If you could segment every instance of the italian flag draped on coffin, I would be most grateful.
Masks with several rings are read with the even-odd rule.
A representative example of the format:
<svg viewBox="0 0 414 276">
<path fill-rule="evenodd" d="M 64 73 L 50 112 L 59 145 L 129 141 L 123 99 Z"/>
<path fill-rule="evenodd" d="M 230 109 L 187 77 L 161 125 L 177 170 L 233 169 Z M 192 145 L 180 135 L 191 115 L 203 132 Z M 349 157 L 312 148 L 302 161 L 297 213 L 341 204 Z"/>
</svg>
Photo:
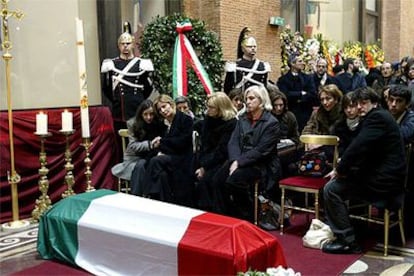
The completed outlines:
<svg viewBox="0 0 414 276">
<path fill-rule="evenodd" d="M 42 216 L 39 223 L 38 250 L 43 259 L 57 259 L 79 266 L 95 275 L 170 275 L 207 274 L 234 275 L 240 271 L 247 271 L 249 268 L 263 270 L 268 267 L 287 266 L 280 244 L 274 237 L 248 222 L 184 207 L 107 190 L 98 190 L 92 192 L 75 195 L 61 200 Z"/>
</svg>

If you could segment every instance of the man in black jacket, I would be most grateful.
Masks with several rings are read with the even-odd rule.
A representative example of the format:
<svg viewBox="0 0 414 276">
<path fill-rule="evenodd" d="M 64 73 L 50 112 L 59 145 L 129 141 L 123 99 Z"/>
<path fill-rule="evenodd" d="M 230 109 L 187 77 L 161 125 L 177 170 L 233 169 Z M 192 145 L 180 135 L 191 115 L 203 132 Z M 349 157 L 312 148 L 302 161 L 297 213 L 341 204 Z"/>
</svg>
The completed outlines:
<svg viewBox="0 0 414 276">
<path fill-rule="evenodd" d="M 349 216 L 345 201 L 349 199 L 361 199 L 371 202 L 390 199 L 402 193 L 406 168 L 404 147 L 398 125 L 389 112 L 379 107 L 379 98 L 373 89 L 368 87 L 355 90 L 353 99 L 357 104 L 361 120 L 359 132 L 345 151 L 336 169 L 332 174 L 333 178 L 324 188 L 324 204 L 327 221 L 337 238 L 335 241 L 325 244 L 322 249 L 325 253 L 360 253 L 361 249 L 355 241 L 355 234 Z"/>
<path fill-rule="evenodd" d="M 288 109 L 296 116 L 298 123 L 298 128 L 300 134 L 309 119 L 314 107 L 318 106 L 317 93 L 312 76 L 304 73 L 303 72 L 305 65 L 303 58 L 293 53 L 289 58 L 288 64 L 289 62 L 290 71 L 278 79 L 277 84 L 281 92 L 285 94 L 288 100 Z"/>
</svg>

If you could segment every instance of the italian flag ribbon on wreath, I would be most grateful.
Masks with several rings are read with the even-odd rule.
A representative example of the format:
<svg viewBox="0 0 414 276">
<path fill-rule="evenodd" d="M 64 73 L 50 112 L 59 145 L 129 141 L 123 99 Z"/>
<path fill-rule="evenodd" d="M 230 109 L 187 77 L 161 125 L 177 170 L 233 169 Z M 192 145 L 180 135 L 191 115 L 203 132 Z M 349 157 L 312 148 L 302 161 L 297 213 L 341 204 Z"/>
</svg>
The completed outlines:
<svg viewBox="0 0 414 276">
<path fill-rule="evenodd" d="M 189 61 L 196 74 L 200 80 L 207 94 L 213 93 L 213 87 L 211 83 L 208 75 L 203 66 L 200 62 L 190 42 L 185 35 L 184 32 L 192 30 L 192 23 L 188 20 L 186 20 L 181 23 L 177 23 L 176 30 L 178 34 L 176 38 L 175 46 L 174 50 L 173 67 L 173 96 L 174 100 L 177 96 L 187 96 L 187 80 L 186 61 Z"/>
</svg>

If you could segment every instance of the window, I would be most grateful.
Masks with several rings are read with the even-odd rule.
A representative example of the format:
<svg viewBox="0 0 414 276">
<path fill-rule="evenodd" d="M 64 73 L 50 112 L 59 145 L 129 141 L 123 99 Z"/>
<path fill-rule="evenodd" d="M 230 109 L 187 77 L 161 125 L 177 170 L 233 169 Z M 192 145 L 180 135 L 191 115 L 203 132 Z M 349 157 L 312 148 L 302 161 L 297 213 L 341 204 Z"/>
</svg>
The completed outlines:
<svg viewBox="0 0 414 276">
<path fill-rule="evenodd" d="M 166 0 L 162 1 L 144 0 L 119 0 L 115 1 L 111 0 L 96 0 L 98 17 L 98 32 L 100 41 L 104 41 L 106 43 L 100 43 L 100 55 L 101 59 L 114 57 L 118 55 L 117 40 L 122 31 L 123 22 L 128 21 L 131 25 L 131 32 L 137 35 L 135 36 L 139 38 L 144 26 L 151 21 L 153 17 L 176 13 L 181 11 L 181 0 Z M 138 49 L 137 47 L 136 52 L 137 54 Z"/>
<path fill-rule="evenodd" d="M 380 2 L 376 0 L 287 0 L 282 0 L 281 15 L 285 18 L 285 22 L 291 26 L 292 31 L 299 31 L 309 37 L 316 34 L 321 33 L 327 39 L 335 41 L 340 44 L 346 41 L 359 41 L 369 43 L 377 41 L 380 37 Z"/>
<path fill-rule="evenodd" d="M 362 28 L 362 40 L 367 43 L 373 43 L 377 41 L 380 37 L 380 12 L 379 14 L 380 6 L 380 2 L 377 0 L 365 0 L 365 4 L 364 11 L 362 17 L 363 21 Z"/>
</svg>

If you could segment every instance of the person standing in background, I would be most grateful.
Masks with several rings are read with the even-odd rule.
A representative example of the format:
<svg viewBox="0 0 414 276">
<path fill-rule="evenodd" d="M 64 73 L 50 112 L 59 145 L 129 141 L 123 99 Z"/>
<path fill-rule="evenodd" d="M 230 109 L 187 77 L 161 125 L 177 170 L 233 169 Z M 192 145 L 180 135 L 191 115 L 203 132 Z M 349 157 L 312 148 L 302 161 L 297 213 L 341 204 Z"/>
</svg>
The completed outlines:
<svg viewBox="0 0 414 276">
<path fill-rule="evenodd" d="M 268 73 L 271 69 L 269 63 L 261 61 L 256 58 L 257 48 L 257 44 L 255 38 L 250 35 L 251 31 L 248 27 L 244 27 L 240 34 L 238 42 L 237 62 L 227 62 L 225 66 L 226 75 L 225 78 L 223 91 L 227 94 L 233 89 L 237 88 L 244 92 L 246 88 L 252 85 L 262 85 L 266 87 L 268 79 Z"/>
<path fill-rule="evenodd" d="M 332 84 L 336 84 L 334 77 L 330 76 L 327 72 L 327 61 L 323 58 L 319 58 L 316 63 L 316 69 L 314 73 L 312 74 L 316 90 L 319 90 L 320 87 L 325 85 Z"/>
<path fill-rule="evenodd" d="M 112 105 L 111 109 L 113 118 L 115 131 L 127 127 L 126 122 L 135 115 L 136 110 L 140 103 L 149 97 L 153 89 L 150 74 L 153 70 L 152 60 L 135 57 L 134 52 L 135 40 L 134 36 L 130 34 L 129 24 L 125 22 L 124 31 L 118 39 L 119 56 L 112 59 L 106 59 L 102 62 L 101 71 L 104 75 L 102 86 L 103 92 Z"/>
<path fill-rule="evenodd" d="M 299 132 L 301 132 L 309 119 L 314 107 L 318 106 L 317 102 L 316 89 L 312 77 L 302 72 L 304 70 L 305 64 L 302 57 L 293 53 L 289 58 L 288 64 L 291 70 L 277 80 L 277 85 L 281 92 L 285 94 L 288 100 L 288 109 L 293 112 L 297 119 Z"/>
</svg>

